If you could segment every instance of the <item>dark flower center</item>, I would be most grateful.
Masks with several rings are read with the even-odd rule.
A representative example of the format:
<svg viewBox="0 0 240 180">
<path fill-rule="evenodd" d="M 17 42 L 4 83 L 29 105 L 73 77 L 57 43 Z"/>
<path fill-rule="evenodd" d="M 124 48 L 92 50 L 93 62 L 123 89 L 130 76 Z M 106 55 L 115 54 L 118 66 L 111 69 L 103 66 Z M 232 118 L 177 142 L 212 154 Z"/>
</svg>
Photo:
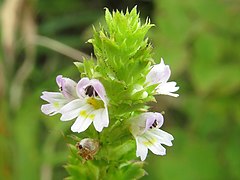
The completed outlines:
<svg viewBox="0 0 240 180">
<path fill-rule="evenodd" d="M 151 130 L 153 127 L 156 128 L 158 124 L 157 120 L 155 119 L 153 123 L 150 127 Z"/>
<path fill-rule="evenodd" d="M 95 90 L 93 86 L 89 85 L 91 86 L 87 86 L 85 89 L 86 92 L 84 93 L 90 97 L 94 96 L 98 96 L 98 94 Z"/>
</svg>

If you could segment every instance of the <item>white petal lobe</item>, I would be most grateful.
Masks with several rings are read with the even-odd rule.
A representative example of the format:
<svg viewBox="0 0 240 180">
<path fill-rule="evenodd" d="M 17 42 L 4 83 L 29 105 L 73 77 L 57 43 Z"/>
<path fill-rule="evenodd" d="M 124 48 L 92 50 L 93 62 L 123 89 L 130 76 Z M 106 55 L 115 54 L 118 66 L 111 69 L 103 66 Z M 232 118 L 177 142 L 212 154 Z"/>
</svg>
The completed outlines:
<svg viewBox="0 0 240 180">
<path fill-rule="evenodd" d="M 136 142 L 137 146 L 136 156 L 139 157 L 140 155 L 141 161 L 144 161 L 146 159 L 148 151 L 148 148 L 142 144 L 138 138 L 136 138 Z"/>
</svg>

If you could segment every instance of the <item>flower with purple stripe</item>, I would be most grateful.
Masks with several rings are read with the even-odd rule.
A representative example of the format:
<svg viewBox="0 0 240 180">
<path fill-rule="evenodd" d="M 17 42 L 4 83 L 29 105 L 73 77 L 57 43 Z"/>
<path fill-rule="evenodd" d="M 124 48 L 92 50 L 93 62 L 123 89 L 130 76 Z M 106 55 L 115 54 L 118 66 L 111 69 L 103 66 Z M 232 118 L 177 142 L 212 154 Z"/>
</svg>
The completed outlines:
<svg viewBox="0 0 240 180">
<path fill-rule="evenodd" d="M 76 87 L 76 92 L 78 97 L 67 104 L 60 109 L 60 113 L 62 114 L 61 119 L 62 121 L 66 121 L 71 120 L 76 118 L 76 120 L 70 129 L 74 132 L 78 132 L 79 133 L 85 131 L 93 122 L 93 124 L 95 128 L 98 132 L 101 132 L 104 127 L 108 127 L 109 123 L 109 121 L 107 105 L 108 100 L 107 99 L 105 90 L 102 84 L 99 80 L 95 79 L 82 78 L 78 83 Z"/>
<path fill-rule="evenodd" d="M 63 77 L 62 75 L 58 75 L 56 78 L 56 81 L 59 87 L 60 92 L 48 92 L 46 91 L 42 92 L 42 94 L 41 99 L 42 99 L 48 102 L 48 104 L 45 104 L 41 106 L 41 110 L 44 114 L 52 116 L 53 115 L 57 114 L 62 107 L 77 97 L 76 91 L 76 87 L 77 83 L 72 80 L 68 78 Z"/>
<path fill-rule="evenodd" d="M 152 151 L 154 154 L 159 155 L 165 155 L 166 153 L 166 149 L 161 145 L 163 144 L 168 146 L 172 146 L 172 142 L 170 142 L 174 139 L 172 135 L 160 129 L 159 129 L 163 124 L 164 119 L 163 118 L 162 114 L 160 113 L 146 112 L 148 113 L 143 113 L 131 119 L 130 122 L 131 123 L 130 130 L 136 141 L 137 148 L 136 152 L 136 156 L 141 158 L 143 162 L 146 158 L 148 151 L 148 149 Z"/>
<path fill-rule="evenodd" d="M 161 57 L 161 63 L 153 66 L 152 67 L 149 73 L 147 74 L 146 81 L 149 85 L 158 84 L 158 85 L 155 90 L 156 90 L 157 94 L 170 95 L 168 96 L 178 97 L 179 95 L 175 93 L 174 93 L 180 88 L 176 86 L 176 82 L 172 81 L 173 82 L 166 82 L 169 80 L 171 73 L 171 71 L 169 65 L 165 65 L 164 62 L 164 61 Z"/>
</svg>

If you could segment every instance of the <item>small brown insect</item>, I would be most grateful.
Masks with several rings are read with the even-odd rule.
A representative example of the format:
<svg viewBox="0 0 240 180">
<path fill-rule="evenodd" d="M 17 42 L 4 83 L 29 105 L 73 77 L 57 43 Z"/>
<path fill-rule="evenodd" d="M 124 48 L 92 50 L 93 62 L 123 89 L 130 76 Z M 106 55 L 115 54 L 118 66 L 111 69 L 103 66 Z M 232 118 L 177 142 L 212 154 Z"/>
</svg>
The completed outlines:
<svg viewBox="0 0 240 180">
<path fill-rule="evenodd" d="M 98 152 L 99 148 L 99 142 L 96 140 L 89 138 L 85 138 L 83 139 L 79 142 L 76 145 L 76 146 L 78 150 L 78 154 L 85 160 L 93 160 L 95 154 Z"/>
</svg>

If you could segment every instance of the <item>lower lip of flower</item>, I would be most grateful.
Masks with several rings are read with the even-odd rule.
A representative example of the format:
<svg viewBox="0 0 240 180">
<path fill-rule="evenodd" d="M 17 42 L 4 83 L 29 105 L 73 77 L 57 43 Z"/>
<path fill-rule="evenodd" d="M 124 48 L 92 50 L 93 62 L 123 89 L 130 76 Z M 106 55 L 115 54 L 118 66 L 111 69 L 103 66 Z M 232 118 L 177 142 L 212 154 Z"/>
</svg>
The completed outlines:
<svg viewBox="0 0 240 180">
<path fill-rule="evenodd" d="M 155 138 L 150 138 L 152 139 L 148 139 L 148 140 L 143 142 L 143 143 L 145 146 L 149 146 L 156 143 L 157 141 L 157 139 Z"/>
<path fill-rule="evenodd" d="M 87 99 L 87 103 L 91 105 L 94 109 L 97 109 L 104 108 L 104 104 L 102 100 L 95 99 L 94 97 L 91 97 Z"/>
</svg>

